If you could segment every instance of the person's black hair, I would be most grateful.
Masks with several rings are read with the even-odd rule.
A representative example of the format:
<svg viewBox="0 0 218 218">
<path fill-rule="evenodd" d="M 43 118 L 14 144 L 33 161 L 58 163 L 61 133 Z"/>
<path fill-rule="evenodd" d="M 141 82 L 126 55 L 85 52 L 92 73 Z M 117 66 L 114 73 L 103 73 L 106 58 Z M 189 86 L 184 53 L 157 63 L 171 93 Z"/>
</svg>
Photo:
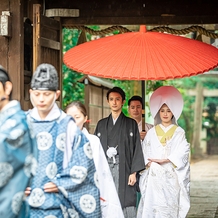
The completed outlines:
<svg viewBox="0 0 218 218">
<path fill-rule="evenodd" d="M 74 101 L 69 104 L 67 106 L 65 110 L 66 114 L 68 110 L 68 109 L 74 106 L 78 108 L 82 114 L 86 117 L 87 115 L 87 111 L 84 104 L 79 101 Z"/>
<path fill-rule="evenodd" d="M 10 80 L 9 76 L 6 70 L 0 66 L 0 81 L 3 85 L 4 86 L 7 81 L 11 81 Z"/>
<path fill-rule="evenodd" d="M 135 95 L 131 97 L 128 101 L 128 106 L 130 106 L 130 103 L 133 101 L 139 101 L 141 104 L 143 108 L 143 101 L 141 96 Z"/>
<path fill-rule="evenodd" d="M 6 70 L 0 65 L 0 82 L 2 83 L 4 90 L 5 88 L 5 84 L 7 81 L 11 82 L 10 78 Z M 11 100 L 12 92 L 11 92 L 9 96 L 9 100 Z"/>
<path fill-rule="evenodd" d="M 82 102 L 78 101 L 74 101 L 70 103 L 70 105 L 69 103 L 65 109 L 66 114 L 67 112 L 70 108 L 71 108 L 75 106 L 84 116 L 85 117 L 87 117 L 87 111 L 85 106 Z M 84 122 L 83 127 L 86 127 L 87 123 L 85 123 Z"/>
<path fill-rule="evenodd" d="M 121 95 L 122 99 L 123 102 L 125 99 L 125 92 L 119 87 L 113 87 L 113 88 L 108 90 L 106 97 L 107 97 L 107 100 L 109 100 L 109 94 L 113 92 L 118 93 Z"/>
</svg>

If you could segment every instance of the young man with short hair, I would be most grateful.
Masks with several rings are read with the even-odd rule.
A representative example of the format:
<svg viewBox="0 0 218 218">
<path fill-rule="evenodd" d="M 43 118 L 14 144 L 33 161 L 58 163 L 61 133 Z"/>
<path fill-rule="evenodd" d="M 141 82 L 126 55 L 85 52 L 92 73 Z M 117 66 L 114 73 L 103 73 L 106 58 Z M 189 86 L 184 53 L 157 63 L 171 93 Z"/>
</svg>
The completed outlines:
<svg viewBox="0 0 218 218">
<path fill-rule="evenodd" d="M 124 213 L 125 218 L 132 218 L 136 217 L 136 189 L 135 185 L 136 181 L 136 173 L 144 169 L 145 167 L 138 128 L 136 121 L 130 118 L 125 116 L 122 111 L 122 107 L 125 102 L 125 94 L 123 90 L 118 87 L 114 87 L 107 92 L 107 100 L 111 110 L 111 113 L 108 117 L 104 118 L 98 122 L 95 132 L 95 134 L 99 137 L 107 158 L 114 180 L 119 196 Z"/>
<path fill-rule="evenodd" d="M 128 102 L 128 110 L 130 117 L 134 119 L 137 122 L 141 140 L 143 141 L 148 130 L 153 127 L 153 125 L 148 123 L 144 123 L 144 128 L 142 125 L 142 114 L 143 104 L 142 97 L 135 95 L 131 97 Z"/>
<path fill-rule="evenodd" d="M 62 110 L 60 110 L 55 102 L 61 93 L 58 89 L 58 77 L 56 69 L 51 64 L 40 64 L 37 68 L 33 75 L 30 92 L 31 100 L 34 108 L 28 112 L 28 116 L 33 126 L 36 136 L 39 154 L 38 163 L 38 168 L 37 173 L 30 188 L 26 189 L 26 195 L 29 195 L 28 200 L 30 207 L 30 215 L 35 218 L 48 217 L 56 218 L 67 217 L 101 217 L 100 202 L 100 198 L 99 191 L 96 185 L 97 183 L 96 171 L 89 142 L 83 133 L 79 129 L 71 116 L 66 115 Z"/>
</svg>

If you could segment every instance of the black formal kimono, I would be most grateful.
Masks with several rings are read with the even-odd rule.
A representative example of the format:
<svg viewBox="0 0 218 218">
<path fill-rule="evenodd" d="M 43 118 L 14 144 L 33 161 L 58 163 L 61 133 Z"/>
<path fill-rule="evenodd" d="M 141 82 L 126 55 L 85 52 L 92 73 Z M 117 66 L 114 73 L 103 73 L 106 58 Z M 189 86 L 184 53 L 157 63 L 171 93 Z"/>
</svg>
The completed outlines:
<svg viewBox="0 0 218 218">
<path fill-rule="evenodd" d="M 107 150 L 110 147 L 116 147 L 119 159 L 119 179 L 118 192 L 121 204 L 123 208 L 134 206 L 136 206 L 136 189 L 135 185 L 133 186 L 128 186 L 128 179 L 130 174 L 143 170 L 145 167 L 145 165 L 141 145 L 140 137 L 136 121 L 126 116 L 121 112 L 114 126 L 112 115 L 99 121 L 96 128 L 95 133 L 99 138 L 106 154 Z M 109 159 L 106 155 L 107 159 Z"/>
</svg>

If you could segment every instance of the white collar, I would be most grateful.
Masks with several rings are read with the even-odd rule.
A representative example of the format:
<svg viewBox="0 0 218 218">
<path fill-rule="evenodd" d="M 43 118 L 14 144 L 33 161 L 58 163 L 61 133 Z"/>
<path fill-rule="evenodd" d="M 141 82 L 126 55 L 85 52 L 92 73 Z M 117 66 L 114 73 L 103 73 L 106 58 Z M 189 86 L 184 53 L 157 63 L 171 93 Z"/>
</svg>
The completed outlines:
<svg viewBox="0 0 218 218">
<path fill-rule="evenodd" d="M 113 125 L 115 125 L 116 122 L 119 116 L 115 119 L 112 117 L 113 121 Z"/>
<path fill-rule="evenodd" d="M 163 131 L 166 132 L 173 126 L 174 126 L 174 124 L 170 124 L 170 125 L 166 127 L 164 126 L 160 123 L 161 124 L 159 124 Z"/>
<path fill-rule="evenodd" d="M 43 121 L 52 121 L 60 117 L 61 113 L 61 112 L 56 103 L 55 103 L 51 110 L 44 120 Z M 38 121 L 42 121 L 42 120 L 40 116 L 39 115 L 38 110 L 35 106 L 30 112 L 31 113 L 29 113 L 31 117 Z"/>
<path fill-rule="evenodd" d="M 3 110 L 0 110 L 1 113 L 10 108 L 15 106 L 19 104 L 20 103 L 16 100 L 12 100 L 8 102 L 9 103 L 5 105 L 2 109 Z"/>
<path fill-rule="evenodd" d="M 89 133 L 87 129 L 84 127 L 83 127 L 82 131 L 84 134 L 84 135 L 88 137 Z"/>
</svg>

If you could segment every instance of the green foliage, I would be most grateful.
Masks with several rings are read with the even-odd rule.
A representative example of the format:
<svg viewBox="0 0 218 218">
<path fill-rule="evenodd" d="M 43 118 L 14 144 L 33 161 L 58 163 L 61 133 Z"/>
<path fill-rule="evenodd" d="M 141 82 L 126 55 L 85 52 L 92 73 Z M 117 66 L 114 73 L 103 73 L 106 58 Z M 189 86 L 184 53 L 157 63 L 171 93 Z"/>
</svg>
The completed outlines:
<svg viewBox="0 0 218 218">
<path fill-rule="evenodd" d="M 186 92 L 190 89 L 195 89 L 197 84 L 198 83 L 202 83 L 204 89 L 218 89 L 218 85 L 216 79 L 213 78 L 215 77 L 211 77 L 205 78 L 200 75 L 196 76 L 194 76 L 185 78 L 177 79 L 168 81 L 168 84 L 173 85 L 177 88 L 179 89 L 183 96 L 184 102 L 184 104 L 183 111 L 179 120 L 178 119 L 178 124 L 186 131 L 186 135 L 189 142 L 192 142 L 192 140 L 194 129 L 194 113 L 195 97 L 193 96 L 189 96 Z M 207 129 L 207 139 L 205 140 L 209 140 L 212 137 L 217 137 L 218 135 L 218 121 L 216 115 L 215 117 L 216 112 L 216 108 L 218 105 L 218 97 L 205 97 L 203 103 L 203 108 L 209 108 L 211 109 L 207 111 L 209 116 L 205 117 L 202 118 L 202 123 L 203 127 Z M 203 125 L 206 121 L 209 125 Z M 198 115 L 202 117 L 202 114 Z"/>
<path fill-rule="evenodd" d="M 133 91 L 133 81 L 123 80 L 114 80 L 114 85 L 119 87 L 123 89 L 126 95 L 126 100 L 124 105 L 123 106 L 122 110 L 125 115 L 128 116 L 128 99 L 130 99 L 132 95 Z"/>
<path fill-rule="evenodd" d="M 203 117 L 202 122 L 202 127 L 207 129 L 207 138 L 204 140 L 208 141 L 213 138 L 217 138 L 218 136 L 218 116 L 217 112 L 218 104 L 218 97 L 205 97 L 204 100 L 203 105 L 203 109 L 206 110 L 207 114 L 207 116 Z M 204 78 L 204 83 L 203 83 L 205 88 L 210 90 L 214 89 L 218 89 L 218 85 L 216 79 L 206 78 L 205 80 Z"/>
<path fill-rule="evenodd" d="M 83 102 L 84 104 L 84 84 L 82 83 L 76 82 L 84 75 L 75 72 L 69 69 L 64 65 L 63 68 L 64 75 L 63 80 L 63 94 L 62 92 L 63 100 L 63 108 L 64 108 L 70 103 L 73 101 L 78 100 Z"/>
<path fill-rule="evenodd" d="M 84 84 L 78 82 L 78 80 L 82 78 L 83 74 L 74 71 L 70 69 L 64 64 L 62 65 L 63 79 L 63 87 L 62 94 L 63 100 L 62 107 L 64 110 L 66 106 L 71 102 L 77 100 L 84 102 Z M 72 29 L 68 29 L 64 28 L 63 31 L 63 53 L 64 53 L 76 45 L 77 45 L 78 38 L 80 33 L 78 30 Z"/>
<path fill-rule="evenodd" d="M 90 28 L 94 30 L 100 30 L 100 26 L 98 25 L 91 25 L 93 26 L 88 26 L 88 28 Z"/>
<path fill-rule="evenodd" d="M 150 80 L 146 82 L 146 86 L 147 86 L 146 90 L 146 94 L 150 94 L 149 93 L 154 91 L 158 88 L 164 85 L 165 81 L 159 80 L 161 81 L 152 81 Z"/>
<path fill-rule="evenodd" d="M 207 138 L 204 140 L 208 141 L 213 138 L 217 138 L 218 136 L 218 120 L 217 107 L 217 103 L 218 102 L 212 101 L 208 103 L 206 110 L 206 115 L 207 116 L 203 117 L 203 123 L 202 127 L 207 129 Z"/>
</svg>

